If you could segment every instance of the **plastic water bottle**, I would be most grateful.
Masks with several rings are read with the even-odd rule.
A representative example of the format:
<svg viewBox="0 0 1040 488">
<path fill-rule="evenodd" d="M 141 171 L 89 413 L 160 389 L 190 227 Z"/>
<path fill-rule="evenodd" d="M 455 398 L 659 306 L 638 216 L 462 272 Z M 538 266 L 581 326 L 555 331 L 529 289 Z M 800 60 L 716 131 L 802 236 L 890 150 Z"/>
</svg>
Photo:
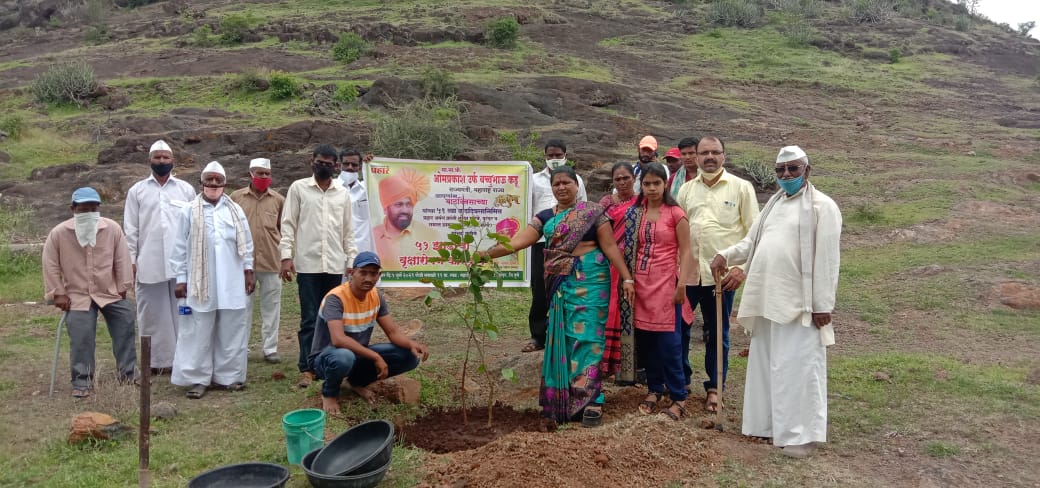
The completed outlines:
<svg viewBox="0 0 1040 488">
<path fill-rule="evenodd" d="M 178 314 L 183 316 L 184 315 L 191 315 L 192 311 L 191 307 L 186 305 L 186 300 L 181 299 L 179 303 L 178 310 Z"/>
</svg>

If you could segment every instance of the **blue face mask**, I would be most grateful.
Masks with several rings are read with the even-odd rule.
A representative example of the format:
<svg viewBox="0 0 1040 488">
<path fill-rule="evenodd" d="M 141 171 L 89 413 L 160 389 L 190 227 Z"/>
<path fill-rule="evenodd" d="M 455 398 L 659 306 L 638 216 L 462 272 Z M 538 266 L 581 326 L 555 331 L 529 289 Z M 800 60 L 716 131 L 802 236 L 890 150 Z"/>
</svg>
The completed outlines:
<svg viewBox="0 0 1040 488">
<path fill-rule="evenodd" d="M 795 178 L 784 180 L 781 179 L 777 181 L 779 185 L 788 195 L 792 195 L 797 192 L 802 186 L 804 182 L 804 174 Z"/>
</svg>

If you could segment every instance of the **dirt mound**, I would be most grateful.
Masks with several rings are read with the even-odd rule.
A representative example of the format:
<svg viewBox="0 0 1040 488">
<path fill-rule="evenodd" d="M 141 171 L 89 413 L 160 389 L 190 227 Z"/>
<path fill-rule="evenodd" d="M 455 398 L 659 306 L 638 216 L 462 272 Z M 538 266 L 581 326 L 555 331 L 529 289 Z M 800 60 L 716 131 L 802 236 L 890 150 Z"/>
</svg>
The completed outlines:
<svg viewBox="0 0 1040 488">
<path fill-rule="evenodd" d="M 551 432 L 557 430 L 554 422 L 541 416 L 540 412 L 533 410 L 516 411 L 513 407 L 497 403 L 493 409 L 493 424 L 489 427 L 486 422 L 488 410 L 484 406 L 467 408 L 468 423 L 463 424 L 462 410 L 458 408 L 436 410 L 420 417 L 400 429 L 400 439 L 407 445 L 438 453 L 445 453 L 468 450 L 484 445 L 506 435 L 516 432 Z"/>
<path fill-rule="evenodd" d="M 504 480 L 521 480 L 529 486 L 583 487 L 588 486 L 660 486 L 670 481 L 692 480 L 721 462 L 722 456 L 708 445 L 710 433 L 699 429 L 694 422 L 673 422 L 661 416 L 633 416 L 621 422 L 594 429 L 571 429 L 554 434 L 524 432 L 507 436 L 475 450 L 450 454 L 427 464 L 428 473 L 422 486 L 457 486 L 476 487 L 501 486 Z"/>
</svg>

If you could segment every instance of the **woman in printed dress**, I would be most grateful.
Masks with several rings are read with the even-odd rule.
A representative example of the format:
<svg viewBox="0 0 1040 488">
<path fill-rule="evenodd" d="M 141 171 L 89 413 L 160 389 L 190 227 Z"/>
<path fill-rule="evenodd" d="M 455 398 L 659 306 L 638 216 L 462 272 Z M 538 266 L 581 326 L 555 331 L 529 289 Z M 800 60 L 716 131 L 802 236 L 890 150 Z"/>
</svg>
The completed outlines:
<svg viewBox="0 0 1040 488">
<path fill-rule="evenodd" d="M 659 401 L 665 392 L 669 395 L 670 405 L 660 412 L 677 421 L 686 415 L 685 403 L 687 394 L 681 349 L 681 307 L 685 298 L 686 273 L 693 265 L 693 256 L 690 250 L 689 224 L 684 212 L 667 189 L 667 173 L 661 163 L 651 163 L 645 167 L 640 180 L 640 194 L 633 205 L 626 211 L 622 244 L 627 267 L 633 271 L 638 299 L 634 305 L 634 334 L 639 365 L 646 370 L 648 395 L 638 408 L 643 414 L 657 413 Z"/>
<path fill-rule="evenodd" d="M 565 166 L 552 171 L 550 180 L 557 205 L 536 215 L 527 227 L 512 238 L 509 245 L 515 251 L 531 246 L 545 235 L 545 276 L 549 313 L 539 401 L 545 416 L 562 423 L 579 420 L 587 427 L 601 425 L 603 402 L 601 364 L 604 354 L 606 321 L 610 296 L 610 266 L 616 267 L 624 280 L 622 292 L 630 302 L 634 297 L 634 283 L 614 239 L 612 228 L 603 208 L 596 204 L 577 201 L 578 179 L 572 167 Z M 481 253 L 492 259 L 512 252 L 499 244 Z"/>
</svg>

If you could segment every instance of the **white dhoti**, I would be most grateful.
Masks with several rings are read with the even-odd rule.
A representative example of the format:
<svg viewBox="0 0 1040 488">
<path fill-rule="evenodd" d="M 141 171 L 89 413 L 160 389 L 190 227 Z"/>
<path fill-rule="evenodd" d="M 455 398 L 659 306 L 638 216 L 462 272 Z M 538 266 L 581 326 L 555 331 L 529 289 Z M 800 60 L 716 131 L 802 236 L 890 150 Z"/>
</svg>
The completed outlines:
<svg viewBox="0 0 1040 488">
<path fill-rule="evenodd" d="M 139 283 L 135 284 L 135 294 L 137 309 L 137 320 L 139 336 L 151 336 L 151 358 L 149 368 L 170 368 L 173 364 L 177 338 L 177 300 L 174 294 L 175 280 L 151 284 Z"/>
<path fill-rule="evenodd" d="M 277 352 L 280 317 L 282 282 L 277 272 L 255 272 L 256 290 L 254 294 L 260 300 L 262 347 L 263 355 L 266 356 Z M 247 297 L 247 323 L 252 324 L 254 297 Z"/>
<path fill-rule="evenodd" d="M 818 328 L 803 326 L 799 323 L 783 324 L 758 318 L 754 327 L 750 347 L 744 398 L 742 431 L 745 436 L 770 437 L 775 446 L 801 445 L 813 442 L 826 442 L 827 422 L 827 389 L 826 348 L 822 345 Z"/>
<path fill-rule="evenodd" d="M 173 384 L 180 386 L 191 386 L 196 384 L 209 385 L 213 383 L 226 386 L 235 383 L 244 383 L 246 379 L 248 349 L 249 323 L 245 308 L 241 309 L 220 309 L 209 312 L 194 311 L 189 315 L 184 315 L 179 328 L 178 339 L 171 380 Z"/>
</svg>

